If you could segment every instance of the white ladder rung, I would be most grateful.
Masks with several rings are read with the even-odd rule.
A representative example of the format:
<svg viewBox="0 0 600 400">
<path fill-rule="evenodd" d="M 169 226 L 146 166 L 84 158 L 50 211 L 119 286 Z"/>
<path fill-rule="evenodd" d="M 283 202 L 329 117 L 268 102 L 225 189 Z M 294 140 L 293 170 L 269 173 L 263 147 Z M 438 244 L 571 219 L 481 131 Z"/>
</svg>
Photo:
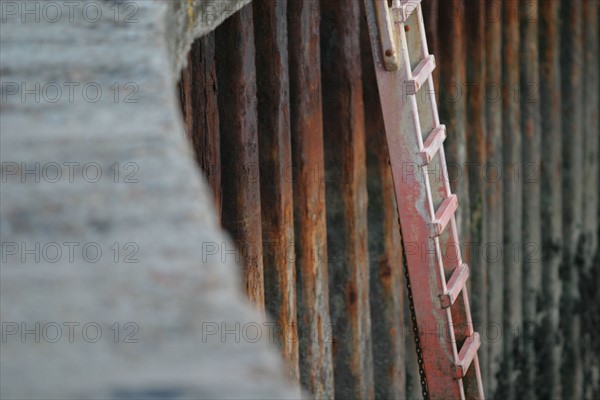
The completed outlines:
<svg viewBox="0 0 600 400">
<path fill-rule="evenodd" d="M 412 73 L 412 78 L 406 82 L 406 86 L 407 94 L 412 95 L 416 94 L 424 84 L 432 73 L 436 66 L 435 59 L 434 55 L 429 55 L 419 62 L 419 63 L 415 69 Z"/>
<path fill-rule="evenodd" d="M 422 166 L 429 164 L 437 152 L 438 152 L 446 138 L 446 127 L 442 124 L 437 127 L 431 131 L 424 143 L 424 149 L 419 153 L 421 160 Z"/>
<path fill-rule="evenodd" d="M 481 344 L 480 335 L 475 331 L 471 336 L 466 339 L 459 353 L 458 358 L 458 363 L 455 364 L 455 368 L 454 379 L 462 379 L 466 374 Z"/>
<path fill-rule="evenodd" d="M 430 237 L 436 237 L 441 235 L 450 221 L 456 210 L 458 206 L 458 202 L 456 194 L 452 194 L 443 200 L 440 206 L 436 212 L 435 219 L 430 225 Z"/>
<path fill-rule="evenodd" d="M 445 293 L 440 296 L 440 300 L 441 308 L 445 309 L 450 307 L 456 300 L 460 292 L 462 291 L 469 276 L 470 271 L 468 266 L 466 263 L 462 263 L 459 267 L 455 268 L 452 274 L 450 279 L 447 284 L 447 289 Z"/>
</svg>

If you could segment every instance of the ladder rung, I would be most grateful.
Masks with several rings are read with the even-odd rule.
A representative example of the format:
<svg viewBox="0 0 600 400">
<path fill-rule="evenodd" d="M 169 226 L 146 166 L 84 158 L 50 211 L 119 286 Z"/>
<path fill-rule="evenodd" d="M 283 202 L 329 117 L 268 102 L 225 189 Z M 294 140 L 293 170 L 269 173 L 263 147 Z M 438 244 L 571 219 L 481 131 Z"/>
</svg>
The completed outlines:
<svg viewBox="0 0 600 400">
<path fill-rule="evenodd" d="M 400 5 L 398 9 L 397 20 L 398 22 L 402 23 L 406 22 L 412 13 L 417 7 L 422 0 L 400 0 Z"/>
<path fill-rule="evenodd" d="M 407 94 L 412 95 L 416 94 L 420 89 L 432 73 L 436 66 L 435 59 L 434 55 L 428 55 L 422 60 L 421 60 L 412 73 L 412 79 L 406 82 L 406 86 Z"/>
<path fill-rule="evenodd" d="M 466 339 L 459 353 L 458 358 L 459 359 L 457 364 L 455 364 L 454 379 L 462 379 L 466 374 L 471 363 L 476 355 L 481 343 L 479 334 L 475 331 L 471 336 Z"/>
<path fill-rule="evenodd" d="M 459 294 L 463 288 L 468 278 L 469 274 L 469 268 L 467 264 L 463 263 L 453 271 L 450 279 L 447 284 L 447 289 L 445 293 L 440 296 L 441 308 L 445 309 L 451 306 L 455 301 Z"/>
<path fill-rule="evenodd" d="M 446 129 L 445 125 L 440 125 L 432 130 L 425 141 L 423 150 L 419 153 L 421 158 L 422 165 L 426 165 L 429 164 L 437 152 L 438 152 L 446 138 Z"/>
<path fill-rule="evenodd" d="M 442 234 L 455 212 L 458 206 L 458 202 L 456 194 L 452 194 L 443 200 L 440 206 L 436 212 L 435 219 L 430 225 L 430 237 L 436 237 Z"/>
</svg>

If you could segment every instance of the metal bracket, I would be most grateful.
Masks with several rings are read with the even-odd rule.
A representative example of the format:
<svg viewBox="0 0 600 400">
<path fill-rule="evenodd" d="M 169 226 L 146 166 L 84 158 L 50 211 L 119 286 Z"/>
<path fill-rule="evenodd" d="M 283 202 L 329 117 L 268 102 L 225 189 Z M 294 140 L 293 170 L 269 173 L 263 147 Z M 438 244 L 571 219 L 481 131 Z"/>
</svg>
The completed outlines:
<svg viewBox="0 0 600 400">
<path fill-rule="evenodd" d="M 399 0 L 394 0 L 392 8 L 388 7 L 388 0 L 375 0 L 374 2 L 377 20 L 378 30 L 384 64 L 384 68 L 388 71 L 396 71 L 399 66 L 399 59 L 395 44 L 394 29 L 394 25 L 390 13 L 391 9 L 398 5 L 399 7 Z"/>
</svg>

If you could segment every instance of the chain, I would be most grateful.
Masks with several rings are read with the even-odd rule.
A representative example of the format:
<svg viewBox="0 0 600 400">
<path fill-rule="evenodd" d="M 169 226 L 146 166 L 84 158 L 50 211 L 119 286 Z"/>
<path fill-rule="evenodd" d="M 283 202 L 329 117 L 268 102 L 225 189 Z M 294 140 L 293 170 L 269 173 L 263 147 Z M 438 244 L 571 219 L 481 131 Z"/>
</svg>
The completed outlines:
<svg viewBox="0 0 600 400">
<path fill-rule="evenodd" d="M 412 293 L 412 289 L 408 272 L 407 261 L 404 243 L 402 240 L 402 252 L 406 286 L 408 291 L 409 307 L 410 308 L 414 339 L 415 341 L 421 387 L 424 400 L 429 400 L 428 384 L 427 383 L 424 367 L 423 355 L 422 354 L 420 338 L 419 334 L 414 305 Z"/>
</svg>

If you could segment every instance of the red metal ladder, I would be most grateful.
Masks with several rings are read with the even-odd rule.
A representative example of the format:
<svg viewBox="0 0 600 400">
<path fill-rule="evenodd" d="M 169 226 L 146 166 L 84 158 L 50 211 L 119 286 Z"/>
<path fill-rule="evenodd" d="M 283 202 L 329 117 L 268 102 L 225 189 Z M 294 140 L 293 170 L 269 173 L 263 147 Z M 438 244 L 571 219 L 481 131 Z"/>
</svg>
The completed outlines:
<svg viewBox="0 0 600 400">
<path fill-rule="evenodd" d="M 462 261 L 455 216 L 459 201 L 450 188 L 443 144 L 446 137 L 446 129 L 439 121 L 432 76 L 435 65 L 434 55 L 429 55 L 420 0 L 364 0 L 387 139 L 404 247 L 407 279 L 424 398 L 439 399 L 484 399 L 477 352 L 481 338 L 473 329 L 466 284 L 470 269 Z"/>
</svg>

